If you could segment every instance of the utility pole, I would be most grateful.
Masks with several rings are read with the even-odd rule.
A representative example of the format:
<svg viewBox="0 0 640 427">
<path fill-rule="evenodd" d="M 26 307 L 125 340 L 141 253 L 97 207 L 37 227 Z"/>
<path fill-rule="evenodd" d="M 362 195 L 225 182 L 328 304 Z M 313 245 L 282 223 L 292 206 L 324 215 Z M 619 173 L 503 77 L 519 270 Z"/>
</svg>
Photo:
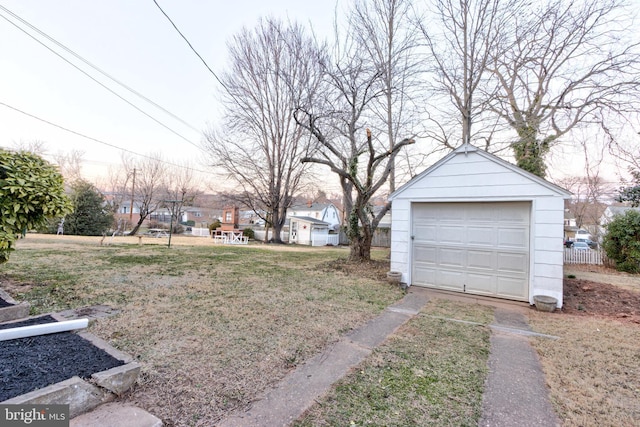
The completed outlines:
<svg viewBox="0 0 640 427">
<path fill-rule="evenodd" d="M 135 182 L 136 174 L 136 168 L 134 168 L 133 171 L 132 187 L 131 194 L 130 216 L 130 223 L 132 224 L 133 209 L 134 203 Z"/>
</svg>

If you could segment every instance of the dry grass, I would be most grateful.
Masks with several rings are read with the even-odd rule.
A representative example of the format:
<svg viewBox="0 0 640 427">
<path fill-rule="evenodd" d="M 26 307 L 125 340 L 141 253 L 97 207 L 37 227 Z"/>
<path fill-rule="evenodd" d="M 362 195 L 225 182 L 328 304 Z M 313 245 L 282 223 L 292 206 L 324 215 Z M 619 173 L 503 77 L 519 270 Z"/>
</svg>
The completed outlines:
<svg viewBox="0 0 640 427">
<path fill-rule="evenodd" d="M 123 400 L 140 406 L 161 417 L 167 426 L 210 426 L 234 408 L 247 406 L 261 391 L 275 383 L 294 367 L 352 328 L 358 327 L 403 295 L 398 289 L 364 274 L 353 275 L 331 268 L 332 261 L 347 255 L 346 249 L 286 247 L 262 249 L 258 246 L 175 246 L 170 249 L 156 245 L 121 244 L 101 246 L 78 239 L 50 239 L 28 236 L 0 269 L 0 282 L 10 282 L 9 291 L 16 299 L 32 301 L 35 313 L 106 303 L 120 310 L 120 315 L 95 321 L 89 330 L 136 358 L 144 367 L 139 383 Z M 378 263 L 378 269 L 388 269 L 388 264 Z M 376 257 L 384 258 L 387 254 L 380 252 Z"/>
<path fill-rule="evenodd" d="M 539 339 L 532 340 L 532 344 L 539 353 L 554 405 L 565 426 L 624 426 L 639 425 L 640 418 L 640 324 L 632 322 L 637 317 L 620 314 L 629 311 L 636 313 L 640 307 L 629 302 L 637 300 L 637 293 L 640 288 L 640 275 L 623 274 L 603 266 L 565 266 L 565 275 L 574 275 L 576 279 L 565 279 L 565 304 L 579 301 L 578 311 L 568 307 L 554 314 L 530 312 L 530 322 L 536 331 L 561 337 L 558 341 Z"/>
<path fill-rule="evenodd" d="M 419 316 L 414 317 L 349 375 L 334 386 L 331 392 L 293 425 L 297 427 L 324 426 L 420 426 L 432 425 L 445 426 L 476 426 L 481 414 L 482 393 L 487 370 L 487 360 L 489 352 L 489 330 L 484 326 L 453 322 L 445 319 L 455 319 L 481 323 L 490 322 L 493 318 L 493 309 L 489 307 L 441 300 L 431 300 Z"/>
<path fill-rule="evenodd" d="M 345 249 L 259 245 L 236 247 L 212 245 L 209 239 L 176 237 L 169 250 L 164 239 L 143 239 L 147 244 L 138 247 L 136 238 L 115 238 L 110 246 L 99 246 L 99 238 L 28 236 L 0 269 L 0 282 L 15 298 L 33 302 L 35 313 L 106 303 L 121 310 L 118 316 L 93 322 L 90 330 L 136 357 L 144 367 L 138 386 L 122 400 L 139 405 L 164 419 L 166 426 L 210 426 L 234 408 L 247 406 L 261 391 L 275 383 L 294 367 L 349 330 L 359 326 L 402 295 L 380 279 L 388 268 L 385 251 L 375 252 L 376 261 L 357 270 L 340 260 L 348 255 Z M 473 425 L 477 420 L 488 346 L 488 333 L 484 327 L 445 321 L 439 318 L 452 318 L 485 324 L 491 321 L 491 310 L 483 306 L 445 301 L 432 302 L 344 382 L 322 404 L 312 410 L 300 425 L 363 425 Z M 640 418 L 640 325 L 589 312 L 576 316 L 565 313 L 548 314 L 530 311 L 530 322 L 536 331 L 562 337 L 556 341 L 535 338 L 531 341 L 541 357 L 554 405 L 566 426 L 604 426 L 637 425 Z M 638 290 L 639 277 L 571 266 L 564 271 L 581 279 L 609 283 L 630 290 Z"/>
<path fill-rule="evenodd" d="M 535 330 L 560 337 L 558 341 L 539 339 L 532 340 L 532 344 L 539 353 L 556 411 L 563 421 L 565 426 L 625 426 L 638 425 L 640 419 L 640 327 L 635 324 L 624 323 L 601 318 L 589 318 L 560 314 L 550 314 L 531 312 L 530 321 Z"/>
</svg>

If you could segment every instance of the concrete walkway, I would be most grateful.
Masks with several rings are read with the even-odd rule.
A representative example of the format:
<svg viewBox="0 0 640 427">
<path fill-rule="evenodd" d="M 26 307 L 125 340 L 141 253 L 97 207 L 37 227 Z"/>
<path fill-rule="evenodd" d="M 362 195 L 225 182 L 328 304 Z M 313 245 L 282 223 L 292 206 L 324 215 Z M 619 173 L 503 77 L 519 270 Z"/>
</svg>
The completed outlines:
<svg viewBox="0 0 640 427">
<path fill-rule="evenodd" d="M 269 427 L 288 426 L 314 404 L 317 398 L 326 393 L 335 382 L 347 374 L 351 369 L 359 364 L 379 345 L 402 325 L 419 312 L 428 301 L 427 294 L 420 289 L 411 289 L 407 295 L 398 303 L 387 308 L 383 313 L 290 373 L 279 384 L 256 401 L 249 411 L 234 414 L 218 423 L 218 427 Z"/>
<path fill-rule="evenodd" d="M 483 397 L 483 413 L 479 423 L 480 427 L 543 426 L 559 426 L 560 422 L 556 415 L 550 402 L 543 372 L 537 354 L 530 344 L 526 335 L 522 335 L 520 331 L 531 331 L 523 314 L 513 310 L 497 308 L 494 315 L 495 321 L 492 330 L 490 355 L 488 363 L 489 372 Z"/>
<path fill-rule="evenodd" d="M 216 425 L 219 427 L 271 427 L 288 426 L 308 409 L 340 379 L 372 353 L 373 349 L 384 341 L 425 306 L 429 300 L 430 291 L 419 288 L 410 288 L 408 294 L 398 303 L 387 308 L 384 312 L 293 371 L 272 389 L 264 392 L 247 412 L 235 412 Z M 490 327 L 492 331 L 488 373 L 483 398 L 483 413 L 478 425 L 483 427 L 520 426 L 560 426 L 559 421 L 550 403 L 543 373 L 536 353 L 529 343 L 528 336 L 543 336 L 532 332 L 520 307 L 510 307 L 506 304 L 490 300 L 489 305 L 497 305 L 494 315 L 495 321 Z M 121 407 L 117 404 L 101 406 L 98 410 L 73 420 L 71 427 L 99 427 L 112 424 L 117 414 L 121 423 L 119 426 L 156 427 L 163 425 L 158 419 L 137 408 Z"/>
</svg>

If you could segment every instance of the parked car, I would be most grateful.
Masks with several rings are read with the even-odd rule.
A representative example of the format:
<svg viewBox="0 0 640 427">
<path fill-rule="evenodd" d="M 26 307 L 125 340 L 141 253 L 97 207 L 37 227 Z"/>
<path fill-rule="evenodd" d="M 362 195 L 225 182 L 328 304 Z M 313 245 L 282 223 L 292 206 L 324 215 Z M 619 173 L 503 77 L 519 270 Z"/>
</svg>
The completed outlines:
<svg viewBox="0 0 640 427">
<path fill-rule="evenodd" d="M 598 247 L 598 243 L 593 241 L 589 239 L 576 239 L 576 242 L 582 242 L 586 243 L 589 247 L 591 249 L 597 249 Z"/>
<path fill-rule="evenodd" d="M 574 241 L 569 239 L 566 239 L 564 242 L 564 246 L 567 248 L 571 248 L 573 245 Z"/>
<path fill-rule="evenodd" d="M 572 247 L 574 250 L 583 251 L 587 251 L 592 250 L 586 242 L 584 242 L 577 241 L 573 243 Z"/>
</svg>

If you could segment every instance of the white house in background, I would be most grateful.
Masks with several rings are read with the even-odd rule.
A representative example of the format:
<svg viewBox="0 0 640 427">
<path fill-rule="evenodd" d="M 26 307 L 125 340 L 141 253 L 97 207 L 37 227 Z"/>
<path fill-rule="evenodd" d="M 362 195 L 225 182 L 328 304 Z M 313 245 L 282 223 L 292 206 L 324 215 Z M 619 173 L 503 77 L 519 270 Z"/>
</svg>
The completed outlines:
<svg viewBox="0 0 640 427">
<path fill-rule="evenodd" d="M 493 297 L 533 303 L 533 296 L 544 295 L 556 298 L 561 308 L 563 299 L 563 246 L 564 200 L 572 196 L 570 192 L 471 145 L 465 144 L 436 163 L 393 193 L 389 198 L 392 202 L 391 270 L 402 272 L 402 281 L 410 285 L 434 288 L 440 290 Z"/>
<path fill-rule="evenodd" d="M 329 234 L 330 223 L 306 216 L 291 216 L 289 219 L 289 242 L 305 245 L 317 246 L 338 245 L 339 241 L 339 234 Z"/>
<path fill-rule="evenodd" d="M 608 206 L 604 211 L 600 221 L 601 232 L 600 235 L 606 234 L 606 225 L 611 222 L 616 215 L 624 215 L 627 211 L 632 210 L 636 210 L 634 211 L 640 212 L 640 207 L 635 208 L 627 206 Z"/>
<path fill-rule="evenodd" d="M 325 222 L 329 224 L 329 231 L 338 231 L 340 227 L 341 223 L 339 211 L 335 205 L 331 203 L 312 203 L 311 202 L 304 204 L 294 205 L 287 210 L 287 218 L 296 217 L 306 217 Z"/>
</svg>

